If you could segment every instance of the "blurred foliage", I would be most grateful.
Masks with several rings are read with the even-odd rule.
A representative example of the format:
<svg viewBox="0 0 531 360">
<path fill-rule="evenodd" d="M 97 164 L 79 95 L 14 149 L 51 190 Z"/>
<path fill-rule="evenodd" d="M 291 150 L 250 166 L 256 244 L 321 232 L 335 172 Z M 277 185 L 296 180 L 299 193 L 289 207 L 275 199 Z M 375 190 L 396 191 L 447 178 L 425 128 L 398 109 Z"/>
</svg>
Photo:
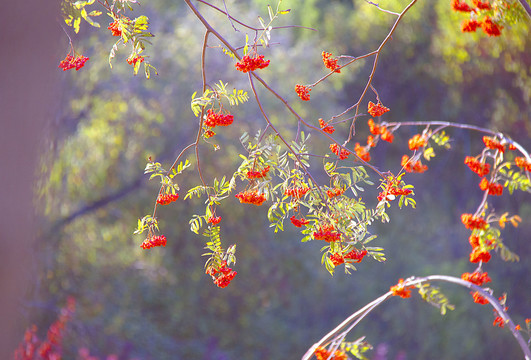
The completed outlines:
<svg viewBox="0 0 531 360">
<path fill-rule="evenodd" d="M 375 224 L 373 229 L 386 251 L 388 262 L 364 261 L 351 277 L 338 273 L 332 278 L 320 265 L 319 243 L 299 243 L 300 234 L 291 228 L 280 234 L 267 230 L 266 209 L 242 206 L 232 197 L 217 212 L 223 217 L 222 236 L 226 242 L 237 243 L 237 276 L 227 289 L 218 289 L 204 273 L 203 240 L 189 231 L 188 222 L 192 215 L 203 211 L 202 201 L 177 202 L 160 210 L 159 221 L 168 240 L 167 247 L 143 251 L 138 247 L 143 239 L 132 235 L 138 217 L 151 211 L 159 187 L 142 174 L 148 157 L 169 165 L 181 149 L 193 141 L 198 123 L 190 108 L 191 93 L 201 90 L 199 59 L 204 30 L 183 3 L 161 0 L 144 3 L 140 11 L 149 16 L 154 37 L 150 53 L 160 75 L 148 80 L 132 76 L 132 69 L 119 54 L 111 72 L 106 58 L 113 41 L 106 31 L 89 30 L 80 45 L 91 58 L 82 71 L 65 74 L 64 105 L 50 129 L 49 151 L 42 156 L 43 176 L 38 188 L 43 223 L 41 236 L 35 248 L 37 280 L 28 295 L 28 324 L 36 321 L 43 330 L 55 316 L 51 310 L 59 308 L 69 294 L 79 301 L 64 357 L 73 359 L 78 347 L 87 346 L 94 355 L 119 354 L 122 359 L 275 359 L 296 358 L 341 320 L 385 291 L 401 277 L 439 273 L 457 276 L 472 269 L 467 260 L 469 249 L 466 230 L 459 221 L 460 214 L 474 208 L 481 196 L 476 177 L 463 163 L 464 156 L 476 153 L 481 147 L 481 135 L 454 131 L 451 151 L 439 152 L 425 175 L 407 175 L 408 183 L 414 183 L 418 210 L 391 208 L 391 224 Z M 517 23 L 497 38 L 459 32 L 461 18 L 452 13 L 447 0 L 431 2 L 419 1 L 408 13 L 381 56 L 374 83 L 383 102 L 392 109 L 387 120 L 435 120 L 471 123 L 504 131 L 530 149 L 531 69 L 529 23 Z M 326 73 L 319 58 L 322 50 L 357 56 L 376 49 L 395 19 L 363 1 L 305 0 L 285 5 L 293 10 L 276 24 L 299 24 L 320 30 L 284 29 L 273 32 L 271 49 L 264 50 L 271 67 L 260 74 L 310 122 L 335 115 L 356 101 L 372 67 L 372 57 L 315 88 L 310 103 L 299 102 L 293 90 L 295 83 L 311 83 Z M 520 358 L 520 351 L 508 331 L 492 327 L 492 310 L 473 304 L 466 290 L 442 287 L 456 309 L 444 317 L 421 300 L 391 300 L 362 323 L 349 340 L 365 335 L 372 345 L 389 346 L 389 360 L 401 353 L 412 359 L 449 359 Z M 528 233 L 531 227 L 526 221 L 518 229 L 506 229 L 504 239 L 524 260 L 516 264 L 494 259 L 487 267 L 497 294 L 507 291 L 509 311 L 519 323 L 531 315 L 526 304 L 531 297 Z M 206 180 L 232 174 L 237 168 L 242 147 L 235 141 L 244 130 L 253 133 L 264 124 L 254 101 L 232 109 L 236 124 L 219 132 L 214 141 L 222 146 L 217 152 L 209 144 L 201 144 L 200 153 Z M 214 84 L 221 79 L 235 87 L 250 90 L 246 76 L 233 71 L 234 61 L 214 47 L 207 51 L 208 82 Z M 382 144 L 374 151 L 372 164 L 397 172 L 406 141 L 417 130 L 404 128 L 397 132 L 394 145 Z M 266 109 L 274 124 L 293 136 L 297 126 L 275 99 L 259 88 Z M 243 4 L 227 1 L 228 10 L 257 26 L 256 15 L 267 16 L 266 0 L 252 0 Z M 519 193 L 496 200 L 495 206 L 531 220 L 530 197 Z M 244 41 L 244 34 L 234 32 L 226 18 L 208 9 L 205 14 L 228 38 Z M 178 179 L 182 192 L 197 184 L 196 166 L 191 153 L 187 157 L 195 164 Z M 399 12 L 408 1 L 380 1 L 381 7 Z M 362 139 L 367 133 L 367 126 L 360 120 L 357 128 Z M 315 143 L 315 152 L 324 151 L 327 145 Z M 339 134 L 348 132 L 347 126 L 337 126 Z M 220 45 L 212 39 L 209 46 Z"/>
</svg>

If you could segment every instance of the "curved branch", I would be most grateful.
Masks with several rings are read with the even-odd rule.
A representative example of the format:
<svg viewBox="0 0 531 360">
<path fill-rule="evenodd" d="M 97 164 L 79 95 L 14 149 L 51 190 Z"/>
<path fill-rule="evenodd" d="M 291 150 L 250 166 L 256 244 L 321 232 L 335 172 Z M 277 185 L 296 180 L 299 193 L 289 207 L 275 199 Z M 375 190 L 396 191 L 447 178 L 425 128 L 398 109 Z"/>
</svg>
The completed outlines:
<svg viewBox="0 0 531 360">
<path fill-rule="evenodd" d="M 499 302 L 492 294 L 481 287 L 456 277 L 441 275 L 433 275 L 419 278 L 413 277 L 404 281 L 404 286 L 414 286 L 433 281 L 439 281 L 453 283 L 467 288 L 480 293 L 483 297 L 487 299 L 491 305 L 508 325 L 510 331 L 516 339 L 524 354 L 526 360 L 531 360 L 531 351 L 522 336 L 516 328 L 514 323 L 507 313 L 500 304 Z M 370 303 L 350 316 L 311 347 L 303 356 L 301 360 L 309 360 L 313 355 L 317 347 L 324 346 L 328 344 L 339 337 L 343 337 L 358 323 L 373 310 L 393 295 L 390 291 Z"/>
</svg>

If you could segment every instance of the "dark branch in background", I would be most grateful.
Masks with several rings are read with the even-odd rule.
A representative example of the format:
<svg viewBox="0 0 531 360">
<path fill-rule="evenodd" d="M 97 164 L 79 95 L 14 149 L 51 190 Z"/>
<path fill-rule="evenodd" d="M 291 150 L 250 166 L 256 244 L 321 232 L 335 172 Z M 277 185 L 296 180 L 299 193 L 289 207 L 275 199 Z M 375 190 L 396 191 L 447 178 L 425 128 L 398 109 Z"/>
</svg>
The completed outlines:
<svg viewBox="0 0 531 360">
<path fill-rule="evenodd" d="M 526 12 L 529 17 L 530 19 L 531 17 L 531 7 L 527 2 L 526 0 L 519 0 L 520 3 Z"/>
<path fill-rule="evenodd" d="M 140 176 L 135 179 L 135 181 L 108 195 L 103 197 L 98 200 L 79 209 L 57 221 L 53 224 L 50 230 L 50 233 L 53 233 L 70 223 L 79 217 L 86 215 L 97 210 L 106 206 L 111 203 L 119 200 L 125 197 L 130 193 L 144 186 L 143 180 L 144 176 Z"/>
</svg>

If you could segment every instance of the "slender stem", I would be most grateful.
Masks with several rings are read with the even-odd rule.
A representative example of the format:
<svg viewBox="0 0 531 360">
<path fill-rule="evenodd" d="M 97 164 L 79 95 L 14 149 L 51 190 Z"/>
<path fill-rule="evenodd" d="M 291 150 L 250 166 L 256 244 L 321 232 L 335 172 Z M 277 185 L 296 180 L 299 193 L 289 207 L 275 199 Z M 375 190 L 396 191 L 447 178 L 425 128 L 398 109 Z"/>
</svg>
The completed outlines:
<svg viewBox="0 0 531 360">
<path fill-rule="evenodd" d="M 386 44 L 391 38 L 397 27 L 399 23 L 410 8 L 415 4 L 417 0 L 412 0 L 404 9 L 399 15 L 395 21 L 391 29 L 376 51 L 376 54 L 374 59 L 373 66 L 366 85 L 360 97 L 355 106 L 356 109 L 355 114 L 355 118 L 357 114 L 358 116 L 359 107 L 365 95 L 368 90 L 372 85 L 372 81 L 375 73 L 381 51 Z M 355 135 L 355 121 L 353 121 L 351 127 L 351 131 L 349 132 L 349 136 L 347 142 Z"/>
<path fill-rule="evenodd" d="M 200 165 L 199 148 L 198 144 L 199 144 L 202 129 L 204 113 L 204 107 L 202 107 L 200 117 L 197 136 L 196 135 L 195 148 L 196 160 L 198 168 L 198 173 L 202 183 L 204 187 L 206 184 L 203 177 L 202 172 Z M 210 29 L 207 29 L 204 36 L 202 51 L 201 60 L 202 82 L 202 89 L 203 95 L 206 90 L 206 68 L 205 64 L 207 43 L 210 32 Z"/>
</svg>

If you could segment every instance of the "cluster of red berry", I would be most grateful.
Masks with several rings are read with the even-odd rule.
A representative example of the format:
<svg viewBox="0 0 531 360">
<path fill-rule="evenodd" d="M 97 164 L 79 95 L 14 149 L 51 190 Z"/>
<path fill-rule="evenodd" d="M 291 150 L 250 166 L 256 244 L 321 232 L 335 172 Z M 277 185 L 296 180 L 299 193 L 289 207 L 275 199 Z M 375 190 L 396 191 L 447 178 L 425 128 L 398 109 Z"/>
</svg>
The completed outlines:
<svg viewBox="0 0 531 360">
<path fill-rule="evenodd" d="M 135 56 L 127 59 L 126 62 L 130 65 L 136 66 L 137 61 L 138 62 L 142 63 L 145 59 L 143 56 L 137 55 Z"/>
<path fill-rule="evenodd" d="M 382 201 L 384 199 L 390 200 L 395 199 L 388 196 L 393 196 L 397 196 L 408 195 L 412 193 L 412 190 L 408 189 L 403 189 L 396 185 L 396 183 L 392 182 L 388 182 L 384 191 L 379 193 L 378 198 L 377 196 L 378 201 Z"/>
<path fill-rule="evenodd" d="M 525 157 L 516 157 L 514 160 L 516 165 L 521 168 L 527 171 L 531 172 L 531 162 L 528 162 Z"/>
<path fill-rule="evenodd" d="M 462 274 L 461 279 L 468 281 L 478 286 L 481 286 L 491 281 L 490 277 L 489 277 L 487 272 L 475 271 L 473 273 L 469 273 L 467 272 Z"/>
<path fill-rule="evenodd" d="M 410 161 L 410 159 L 408 155 L 403 155 L 401 162 L 401 166 L 403 167 L 406 172 L 414 172 L 421 173 L 425 172 L 428 168 L 427 165 L 423 165 L 421 161 L 419 159 L 415 162 Z"/>
<path fill-rule="evenodd" d="M 224 114 L 220 109 L 220 111 L 216 113 L 211 109 L 209 109 L 208 111 L 207 109 L 207 114 L 206 119 L 204 123 L 207 126 L 212 128 L 216 126 L 227 126 L 232 124 L 234 119 L 233 115 L 229 114 Z"/>
<path fill-rule="evenodd" d="M 207 223 L 212 223 L 210 224 L 217 225 L 219 222 L 220 224 L 221 218 L 222 220 L 221 216 L 211 216 L 207 219 Z"/>
<path fill-rule="evenodd" d="M 427 141 L 426 136 L 418 134 L 417 134 L 408 140 L 408 146 L 410 150 L 414 151 L 424 147 L 427 143 Z"/>
<path fill-rule="evenodd" d="M 329 258 L 334 266 L 337 266 L 343 263 L 344 263 L 344 258 L 341 253 L 334 253 L 329 256 Z"/>
<path fill-rule="evenodd" d="M 335 231 L 334 232 L 334 227 L 331 225 L 321 225 L 316 232 L 312 233 L 315 240 L 323 240 L 327 242 L 332 242 L 339 241 L 341 237 L 341 234 Z"/>
<path fill-rule="evenodd" d="M 335 128 L 331 125 L 328 125 L 328 123 L 324 122 L 322 118 L 319 118 L 318 120 L 321 128 L 324 132 L 331 134 L 335 132 Z"/>
<path fill-rule="evenodd" d="M 338 59 L 330 59 L 330 58 L 332 54 L 324 51 L 322 53 L 322 59 L 325 66 L 325 67 L 334 72 L 339 73 L 341 72 L 340 67 L 337 63 Z"/>
<path fill-rule="evenodd" d="M 415 286 L 405 286 L 404 281 L 403 279 L 399 279 L 399 280 L 398 284 L 390 287 L 390 291 L 391 291 L 393 296 L 399 296 L 403 298 L 409 298 L 411 295 L 411 289 L 415 288 L 413 287 Z"/>
<path fill-rule="evenodd" d="M 268 66 L 271 60 L 264 61 L 264 55 L 254 56 L 256 57 L 250 57 L 249 55 L 245 55 L 241 60 L 235 64 L 236 69 L 245 73 L 259 69 L 262 69 Z"/>
<path fill-rule="evenodd" d="M 476 158 L 469 156 L 468 155 L 465 159 L 464 163 L 474 172 L 479 176 L 482 177 L 486 175 L 490 172 L 490 164 L 486 163 L 479 162 Z"/>
<path fill-rule="evenodd" d="M 86 62 L 89 58 L 82 55 L 78 55 L 75 57 L 69 54 L 65 57 L 65 59 L 61 61 L 58 67 L 65 71 L 75 68 L 77 70 L 76 71 L 83 67 Z"/>
<path fill-rule="evenodd" d="M 270 166 L 266 166 L 263 170 L 259 171 L 248 171 L 247 174 L 248 179 L 254 179 L 263 178 L 266 176 L 270 169 Z"/>
<path fill-rule="evenodd" d="M 303 218 L 299 219 L 296 218 L 294 214 L 290 219 L 290 220 L 294 226 L 299 227 L 303 227 L 301 226 L 309 224 L 309 221 Z"/>
<path fill-rule="evenodd" d="M 122 36 L 122 29 L 121 24 L 118 20 L 114 20 L 114 22 L 110 23 L 107 29 L 111 31 L 112 36 L 116 36 L 118 37 Z M 124 19 L 128 21 L 129 21 L 129 19 L 125 17 Z"/>
<path fill-rule="evenodd" d="M 343 351 L 337 350 L 332 354 L 332 352 L 327 350 L 323 347 L 320 346 L 315 349 L 314 354 L 315 355 L 317 360 L 347 360 L 348 358 L 346 354 Z"/>
<path fill-rule="evenodd" d="M 297 84 L 295 87 L 295 90 L 298 96 L 304 101 L 308 101 L 310 100 L 310 96 L 309 93 L 311 90 L 311 88 L 305 87 L 307 86 Z"/>
<path fill-rule="evenodd" d="M 284 195 L 290 196 L 297 199 L 300 199 L 311 189 L 307 187 L 292 187 L 294 188 L 289 188 L 285 190 Z"/>
<path fill-rule="evenodd" d="M 484 305 L 488 303 L 489 301 L 477 291 L 473 293 L 472 292 L 473 300 L 474 302 L 479 304 Z"/>
<path fill-rule="evenodd" d="M 335 266 L 337 266 L 347 261 L 350 263 L 357 263 L 361 262 L 363 258 L 367 255 L 367 250 L 362 250 L 354 249 L 347 253 L 348 254 L 343 255 L 340 253 L 335 253 L 330 255 L 330 259 L 334 265 Z"/>
<path fill-rule="evenodd" d="M 465 19 L 462 24 L 461 29 L 462 32 L 475 32 L 480 27 L 488 36 L 500 36 L 503 26 L 495 23 L 488 15 L 483 18 L 483 20 L 478 20 L 481 11 L 488 12 L 492 10 L 492 7 L 488 0 L 486 1 L 476 0 L 472 0 L 473 7 L 468 5 L 467 1 L 455 0 L 451 0 L 451 6 L 454 11 L 459 12 L 469 13 L 471 17 L 470 19 Z"/>
<path fill-rule="evenodd" d="M 329 198 L 333 198 L 341 195 L 347 190 L 343 188 L 335 188 L 333 189 L 327 190 L 327 194 Z"/>
<path fill-rule="evenodd" d="M 490 137 L 484 136 L 483 139 L 483 141 L 485 145 L 487 148 L 497 150 L 504 154 L 505 151 L 505 145 L 503 144 L 499 141 Z"/>
<path fill-rule="evenodd" d="M 379 125 L 375 124 L 373 119 L 369 119 L 368 123 L 370 132 L 374 135 L 381 135 L 381 139 L 390 143 L 392 143 L 394 139 L 394 135 L 387 129 L 387 126 L 383 125 Z"/>
<path fill-rule="evenodd" d="M 380 116 L 389 111 L 390 111 L 390 109 L 384 106 L 379 102 L 376 104 L 375 104 L 371 101 L 369 101 L 368 106 L 368 112 L 371 116 L 376 117 Z"/>
<path fill-rule="evenodd" d="M 470 254 L 469 259 L 471 263 L 477 263 L 481 261 L 482 262 L 486 263 L 490 261 L 491 257 L 490 252 L 487 251 L 482 249 L 481 246 L 477 246 L 479 247 L 474 248 L 472 252 Z"/>
<path fill-rule="evenodd" d="M 479 185 L 480 189 L 484 191 L 488 191 L 488 195 L 493 195 L 498 196 L 502 195 L 503 191 L 503 186 L 500 184 L 495 183 L 491 183 L 484 177 L 481 181 Z"/>
<path fill-rule="evenodd" d="M 157 235 L 159 236 L 155 236 L 145 239 L 143 242 L 140 246 L 143 249 L 148 249 L 159 246 L 166 246 L 167 240 L 165 236 L 163 235 Z"/>
<path fill-rule="evenodd" d="M 207 267 L 206 274 L 211 275 L 214 282 L 218 287 L 223 288 L 227 287 L 233 279 L 237 274 L 237 272 L 227 267 L 227 262 L 223 261 L 220 267 L 216 269 L 214 266 Z"/>
<path fill-rule="evenodd" d="M 257 190 L 246 190 L 235 195 L 235 197 L 239 199 L 240 203 L 244 203 L 253 204 L 259 206 L 263 204 L 266 200 L 265 194 L 261 193 L 259 194 Z"/>
<path fill-rule="evenodd" d="M 465 226 L 466 228 L 471 230 L 478 229 L 483 229 L 487 226 L 486 222 L 483 218 L 475 216 L 471 214 L 462 214 L 461 217 L 462 222 Z"/>
<path fill-rule="evenodd" d="M 159 194 L 157 198 L 157 204 L 163 205 L 167 205 L 175 201 L 179 198 L 179 194 L 178 193 L 176 194 Z"/>
<path fill-rule="evenodd" d="M 341 148 L 336 144 L 334 143 L 329 146 L 331 151 L 337 155 L 338 155 L 340 160 L 344 160 L 348 158 L 350 154 L 351 153 L 347 150 Z"/>
<path fill-rule="evenodd" d="M 357 263 L 361 262 L 363 258 L 367 255 L 367 250 L 362 250 L 354 249 L 352 250 L 346 254 L 345 254 L 344 258 L 347 259 L 353 260 L 353 262 Z"/>
</svg>

